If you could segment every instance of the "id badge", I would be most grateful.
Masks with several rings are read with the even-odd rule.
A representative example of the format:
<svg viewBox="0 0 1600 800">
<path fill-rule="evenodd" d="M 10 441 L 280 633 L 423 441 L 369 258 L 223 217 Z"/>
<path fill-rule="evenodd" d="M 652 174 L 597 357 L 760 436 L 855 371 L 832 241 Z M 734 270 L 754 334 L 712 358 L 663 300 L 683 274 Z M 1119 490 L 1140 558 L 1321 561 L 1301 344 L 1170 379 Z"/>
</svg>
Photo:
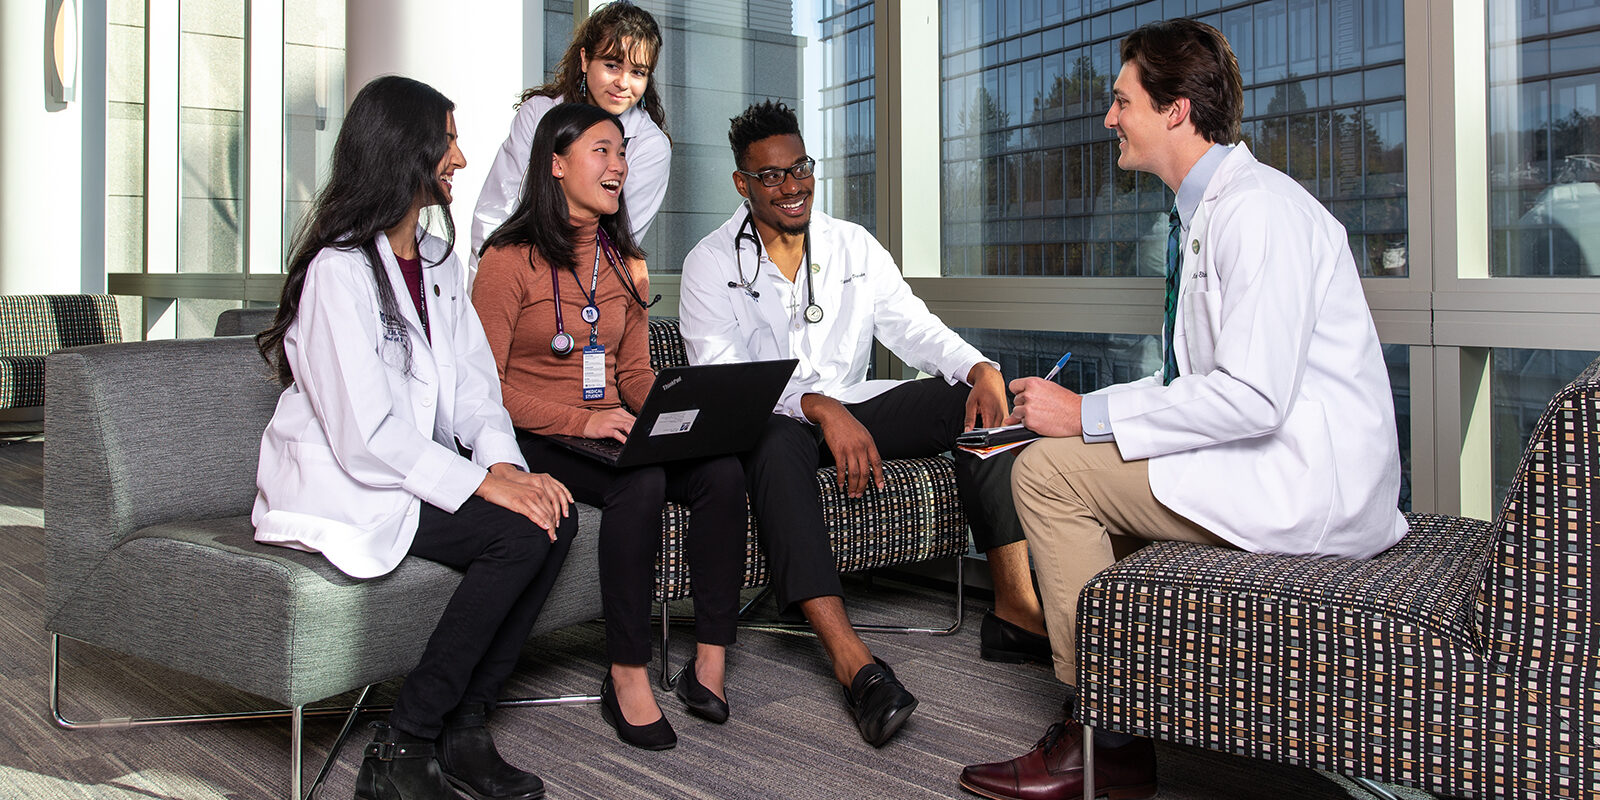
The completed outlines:
<svg viewBox="0 0 1600 800">
<path fill-rule="evenodd" d="M 603 345 L 593 344 L 583 347 L 583 385 L 582 396 L 584 401 L 604 399 L 605 393 L 605 349 Z"/>
</svg>

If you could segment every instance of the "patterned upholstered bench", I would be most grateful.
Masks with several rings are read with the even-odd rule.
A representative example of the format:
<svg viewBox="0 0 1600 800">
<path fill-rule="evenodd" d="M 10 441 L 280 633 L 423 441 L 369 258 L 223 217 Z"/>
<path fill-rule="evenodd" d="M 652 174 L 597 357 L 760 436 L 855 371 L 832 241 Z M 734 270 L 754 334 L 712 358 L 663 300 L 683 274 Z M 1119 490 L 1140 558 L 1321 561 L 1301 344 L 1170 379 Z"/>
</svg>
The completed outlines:
<svg viewBox="0 0 1600 800">
<path fill-rule="evenodd" d="M 1509 494 L 1495 522 L 1426 514 L 1410 514 L 1411 532 L 1399 544 L 1370 561 L 1277 557 L 1181 543 L 1152 544 L 1094 577 L 1081 597 L 1079 641 L 1080 707 L 1086 724 L 1455 796 L 1478 798 L 1600 798 L 1600 599 L 1596 595 L 1600 540 L 1594 504 L 1600 484 L 1600 360 L 1554 397 L 1533 432 Z"/>
<path fill-rule="evenodd" d="M 49 353 L 65 347 L 121 341 L 121 329 L 115 301 L 108 295 L 0 295 L 0 410 L 43 407 L 45 403 L 45 358 Z"/>
<path fill-rule="evenodd" d="M 958 572 L 953 624 L 946 628 L 857 625 L 858 629 L 891 632 L 955 633 L 961 624 L 963 605 L 960 566 L 968 548 L 967 522 L 957 499 L 952 460 L 940 457 L 885 461 L 884 468 L 886 488 L 853 500 L 837 489 L 834 467 L 818 469 L 817 478 L 838 569 L 845 573 L 916 563 L 936 558 L 955 558 Z M 664 542 L 658 562 L 656 599 L 660 603 L 662 619 L 662 679 L 665 684 L 671 618 L 668 613 L 668 602 L 692 595 L 692 587 L 686 561 L 684 536 L 689 514 L 687 508 L 669 503 L 664 510 Z M 654 369 L 688 363 L 685 349 L 675 318 L 657 318 L 650 320 L 650 351 Z M 757 543 L 756 524 L 750 521 L 746 545 L 745 589 L 764 586 L 769 582 L 766 560 Z"/>
</svg>

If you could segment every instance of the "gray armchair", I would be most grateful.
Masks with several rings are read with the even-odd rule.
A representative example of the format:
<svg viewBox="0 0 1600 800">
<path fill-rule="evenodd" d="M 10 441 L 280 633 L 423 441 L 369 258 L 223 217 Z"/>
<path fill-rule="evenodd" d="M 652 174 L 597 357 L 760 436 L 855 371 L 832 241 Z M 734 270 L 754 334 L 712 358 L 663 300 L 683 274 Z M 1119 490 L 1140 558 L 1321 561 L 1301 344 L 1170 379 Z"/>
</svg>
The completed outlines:
<svg viewBox="0 0 1600 800">
<path fill-rule="evenodd" d="M 260 437 L 281 391 L 249 338 L 217 338 L 102 345 L 61 351 L 49 356 L 44 501 L 48 558 L 46 625 L 51 641 L 50 706 L 61 727 L 118 727 L 280 716 L 291 717 L 290 798 L 300 798 L 302 721 L 306 713 L 344 713 L 346 709 L 314 710 L 310 704 L 404 674 L 415 665 L 435 622 L 459 580 L 459 573 L 436 563 L 411 557 L 381 579 L 355 580 L 337 571 L 321 555 L 255 543 L 250 518 Z M 63 636 L 131 655 L 265 698 L 263 709 L 202 715 L 77 722 L 61 713 L 59 654 Z M 598 513 L 580 508 L 580 533 L 533 634 L 599 617 L 600 604 L 595 576 Z M 583 702 L 594 698 L 573 696 L 536 702 Z"/>
</svg>

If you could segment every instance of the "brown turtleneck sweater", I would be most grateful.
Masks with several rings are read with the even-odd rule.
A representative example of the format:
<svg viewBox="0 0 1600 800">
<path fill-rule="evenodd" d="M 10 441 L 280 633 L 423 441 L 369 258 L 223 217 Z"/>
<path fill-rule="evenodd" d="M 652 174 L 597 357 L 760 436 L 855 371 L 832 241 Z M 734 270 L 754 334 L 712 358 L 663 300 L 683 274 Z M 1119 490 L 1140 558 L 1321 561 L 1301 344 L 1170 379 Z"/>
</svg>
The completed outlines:
<svg viewBox="0 0 1600 800">
<path fill-rule="evenodd" d="M 579 283 L 574 281 L 574 270 L 564 265 L 557 270 L 564 330 L 574 338 L 575 348 L 568 356 L 556 356 L 549 345 L 557 330 L 549 266 L 535 253 L 527 246 L 493 248 L 482 256 L 471 295 L 496 362 L 506 407 L 515 426 L 536 433 L 581 436 L 591 413 L 624 405 L 635 411 L 642 405 L 655 378 L 649 362 L 647 315 L 626 289 L 602 254 L 596 298 L 601 314 L 598 324 L 598 343 L 605 345 L 605 398 L 591 401 L 582 400 L 582 348 L 588 344 L 591 327 L 581 316 L 594 267 L 596 220 L 572 220 L 577 227 L 574 265 Z M 636 283 L 646 270 L 643 261 L 621 265 Z"/>
</svg>

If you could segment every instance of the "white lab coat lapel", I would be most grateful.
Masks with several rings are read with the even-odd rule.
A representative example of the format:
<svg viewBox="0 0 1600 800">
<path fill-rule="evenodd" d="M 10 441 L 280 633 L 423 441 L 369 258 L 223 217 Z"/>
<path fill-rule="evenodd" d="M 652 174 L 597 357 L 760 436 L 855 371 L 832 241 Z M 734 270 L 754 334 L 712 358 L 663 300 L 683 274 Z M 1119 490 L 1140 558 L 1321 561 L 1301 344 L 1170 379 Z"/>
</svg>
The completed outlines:
<svg viewBox="0 0 1600 800">
<path fill-rule="evenodd" d="M 766 279 L 758 282 L 756 289 L 761 295 L 756 304 L 772 341 L 773 351 L 781 357 L 790 357 L 792 349 L 789 345 L 789 336 L 793 323 L 786 305 L 779 291 L 787 282 L 775 264 L 770 262 L 760 264 L 760 259 L 765 258 L 765 248 L 763 243 L 760 255 L 755 258 L 759 271 Z M 749 258 L 745 253 L 756 253 L 756 245 L 748 240 L 740 240 L 746 251 L 740 257 Z M 795 285 L 803 292 L 803 283 Z M 751 231 L 759 236 L 752 225 Z M 797 278 L 803 277 L 797 272 Z"/>
<path fill-rule="evenodd" d="M 1173 340 L 1175 357 L 1180 375 L 1203 374 L 1216 368 L 1215 355 L 1216 341 L 1220 333 L 1222 299 L 1216 290 L 1220 283 L 1210 240 L 1210 213 L 1221 196 L 1221 192 L 1241 166 L 1252 162 L 1247 145 L 1237 144 L 1217 168 L 1180 244 L 1180 281 Z"/>
<path fill-rule="evenodd" d="M 410 379 L 419 382 L 420 387 L 395 394 L 408 396 L 419 430 L 433 430 L 437 441 L 440 420 L 449 420 L 452 413 L 440 407 L 441 403 L 450 403 L 454 398 L 446 397 L 449 393 L 439 391 L 440 356 L 429 343 L 429 334 L 424 331 L 415 304 L 409 299 L 408 288 L 386 234 L 381 233 L 376 237 L 378 250 L 391 286 L 396 296 L 396 305 L 407 326 L 411 344 L 412 361 Z M 438 258 L 441 253 L 422 253 L 423 264 Z M 420 228 L 418 234 L 424 248 L 431 249 L 431 240 L 423 236 Z M 428 292 L 429 277 L 425 268 L 423 278 L 423 292 Z M 445 315 L 435 314 L 430 307 L 430 323 Z M 448 335 L 446 331 L 441 330 L 441 335 Z"/>
</svg>

